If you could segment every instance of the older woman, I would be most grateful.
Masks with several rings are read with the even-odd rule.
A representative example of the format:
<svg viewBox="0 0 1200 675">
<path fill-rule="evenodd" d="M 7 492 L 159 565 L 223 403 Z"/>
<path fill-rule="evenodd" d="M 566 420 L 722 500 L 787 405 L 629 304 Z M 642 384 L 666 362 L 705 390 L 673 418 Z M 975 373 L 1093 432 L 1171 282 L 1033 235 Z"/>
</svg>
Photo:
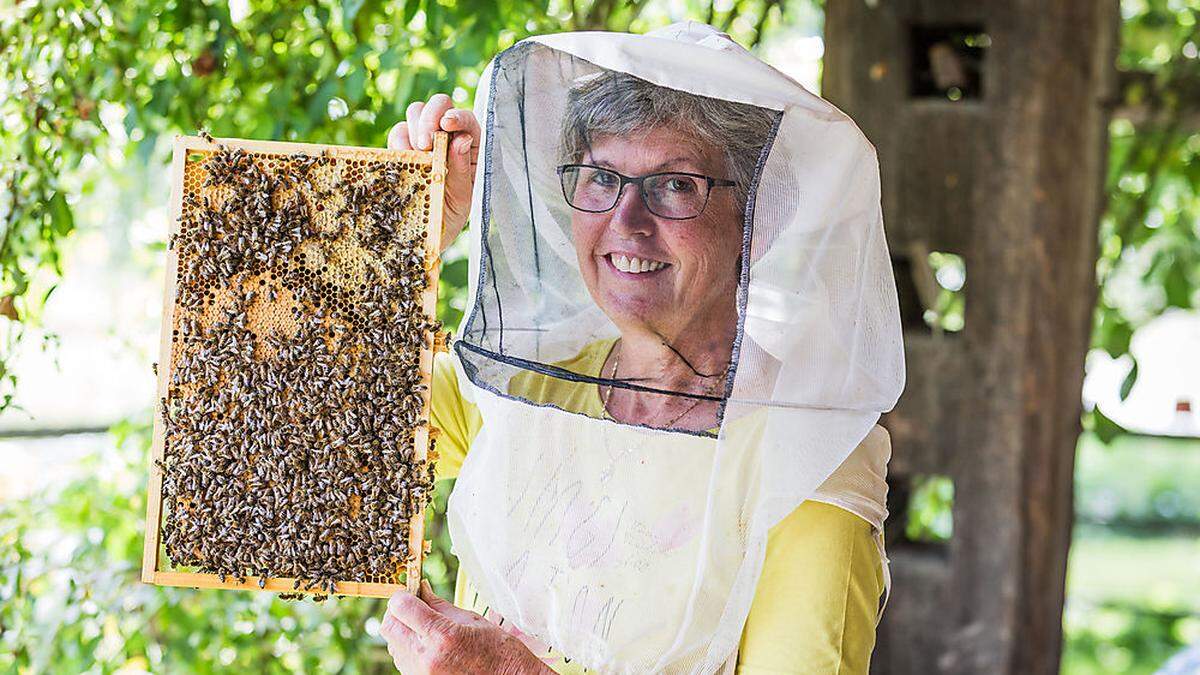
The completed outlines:
<svg viewBox="0 0 1200 675">
<path fill-rule="evenodd" d="M 574 268 L 591 302 L 615 329 L 615 335 L 587 339 L 574 355 L 543 364 L 500 346 L 500 361 L 514 369 L 500 394 L 523 402 L 641 429 L 681 432 L 679 444 L 737 435 L 721 432 L 739 349 L 739 294 L 745 283 L 747 206 L 779 117 L 770 109 L 678 91 L 614 69 L 571 78 L 557 138 L 554 177 L 568 216 Z M 518 595 L 530 551 L 542 551 L 530 543 L 481 590 L 460 567 L 453 604 L 436 597 L 426 583 L 417 598 L 401 592 L 390 599 L 381 630 L 397 668 L 404 672 L 584 672 L 583 654 L 562 653 L 533 633 L 560 636 L 562 645 L 599 641 L 595 654 L 609 653 L 603 644 L 627 597 L 614 595 L 585 619 L 587 636 L 574 641 L 566 615 L 587 604 L 610 578 L 600 571 L 629 563 L 612 555 L 609 535 L 670 557 L 703 539 L 710 517 L 697 518 L 686 506 L 649 518 L 641 529 L 605 496 L 581 506 L 570 486 L 559 488 L 556 469 L 511 492 L 500 527 L 553 524 L 541 544 L 560 546 L 579 590 L 563 591 L 571 606 L 552 602 L 544 613 L 535 601 L 507 598 L 524 618 L 502 616 L 489 595 Z M 809 497 L 772 525 L 737 649 L 737 672 L 866 673 L 886 576 L 880 548 L 887 438 L 877 425 Z M 482 126 L 473 111 L 456 109 L 447 95 L 439 94 L 408 106 L 407 120 L 392 128 L 388 147 L 430 149 L 434 129 L 451 132 L 444 243 L 450 243 L 466 225 L 474 191 Z M 431 422 L 440 429 L 438 477 L 457 477 L 479 434 L 505 422 L 485 417 L 465 393 L 451 356 L 440 354 L 435 362 Z M 604 670 L 703 669 L 693 657 L 674 663 L 593 658 Z M 616 464 L 578 470 L 619 493 L 622 485 L 602 475 Z M 665 454 L 685 482 L 691 474 L 690 455 Z M 536 577 L 549 590 L 570 582 L 556 571 Z M 539 511 L 551 498 L 526 499 L 529 490 L 570 495 Z M 641 576 L 644 593 L 653 594 L 670 579 Z M 654 622 L 625 617 L 651 642 Z M 689 603 L 673 605 L 664 590 L 663 607 L 693 613 Z M 587 468 L 591 456 L 571 458 Z"/>
</svg>

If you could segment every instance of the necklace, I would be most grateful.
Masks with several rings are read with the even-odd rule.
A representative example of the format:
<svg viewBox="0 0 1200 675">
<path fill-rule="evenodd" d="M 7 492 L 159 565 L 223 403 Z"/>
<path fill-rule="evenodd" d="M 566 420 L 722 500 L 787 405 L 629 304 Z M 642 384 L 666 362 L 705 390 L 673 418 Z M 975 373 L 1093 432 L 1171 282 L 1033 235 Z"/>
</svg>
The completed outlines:
<svg viewBox="0 0 1200 675">
<path fill-rule="evenodd" d="M 661 428 L 669 428 L 680 420 L 684 416 L 696 408 L 704 399 L 697 398 L 693 403 L 669 421 L 664 424 Z M 608 405 L 613 387 L 610 383 L 605 392 L 601 393 L 602 404 L 605 412 L 612 416 L 608 409 Z M 609 379 L 615 380 L 619 361 L 620 351 L 618 347 L 614 355 L 612 371 Z M 726 367 L 724 371 L 724 376 L 727 377 L 731 366 L 731 362 Z M 711 385 L 709 389 L 705 391 L 706 394 L 711 393 Z"/>
</svg>

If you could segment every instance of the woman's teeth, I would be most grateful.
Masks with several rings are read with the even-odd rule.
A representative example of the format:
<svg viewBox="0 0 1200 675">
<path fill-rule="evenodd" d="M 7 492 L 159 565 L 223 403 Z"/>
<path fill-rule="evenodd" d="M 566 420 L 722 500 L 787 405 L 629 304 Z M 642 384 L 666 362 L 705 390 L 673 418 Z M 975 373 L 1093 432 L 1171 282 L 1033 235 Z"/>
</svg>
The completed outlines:
<svg viewBox="0 0 1200 675">
<path fill-rule="evenodd" d="M 634 257 L 630 258 L 623 255 L 614 254 L 610 254 L 609 257 L 614 267 L 621 271 L 631 273 L 640 273 L 654 271 L 661 269 L 668 266 L 668 264 L 660 261 L 645 260 Z"/>
</svg>

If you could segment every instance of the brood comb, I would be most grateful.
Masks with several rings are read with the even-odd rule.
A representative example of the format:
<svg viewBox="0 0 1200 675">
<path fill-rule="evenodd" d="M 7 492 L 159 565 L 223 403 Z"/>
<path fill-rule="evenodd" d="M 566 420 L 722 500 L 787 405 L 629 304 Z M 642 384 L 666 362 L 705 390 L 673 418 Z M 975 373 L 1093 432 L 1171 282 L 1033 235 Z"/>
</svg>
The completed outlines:
<svg viewBox="0 0 1200 675">
<path fill-rule="evenodd" d="M 427 421 L 432 353 L 446 342 L 434 317 L 443 204 L 447 135 L 438 131 L 432 152 L 182 137 L 175 144 L 162 337 L 142 579 L 152 584 L 193 587 L 259 589 L 288 593 L 388 596 L 404 582 L 413 592 L 419 583 L 425 507 L 432 493 L 432 433 Z"/>
</svg>

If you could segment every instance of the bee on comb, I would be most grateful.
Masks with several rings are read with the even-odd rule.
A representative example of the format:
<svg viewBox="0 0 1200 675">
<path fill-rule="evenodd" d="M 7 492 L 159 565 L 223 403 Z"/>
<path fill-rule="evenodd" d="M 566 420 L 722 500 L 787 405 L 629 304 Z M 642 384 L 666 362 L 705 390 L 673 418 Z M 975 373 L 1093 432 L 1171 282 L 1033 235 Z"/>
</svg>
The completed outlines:
<svg viewBox="0 0 1200 675">
<path fill-rule="evenodd" d="M 442 181 L 429 176 L 446 170 L 444 134 L 432 153 L 216 139 L 203 132 L 177 141 L 163 339 L 158 369 L 160 414 L 156 415 L 143 580 L 164 585 L 268 590 L 287 594 L 387 596 L 402 582 L 415 590 L 423 551 L 423 516 L 433 485 L 428 407 L 432 354 L 441 326 L 435 320 L 438 247 L 443 205 Z"/>
</svg>

